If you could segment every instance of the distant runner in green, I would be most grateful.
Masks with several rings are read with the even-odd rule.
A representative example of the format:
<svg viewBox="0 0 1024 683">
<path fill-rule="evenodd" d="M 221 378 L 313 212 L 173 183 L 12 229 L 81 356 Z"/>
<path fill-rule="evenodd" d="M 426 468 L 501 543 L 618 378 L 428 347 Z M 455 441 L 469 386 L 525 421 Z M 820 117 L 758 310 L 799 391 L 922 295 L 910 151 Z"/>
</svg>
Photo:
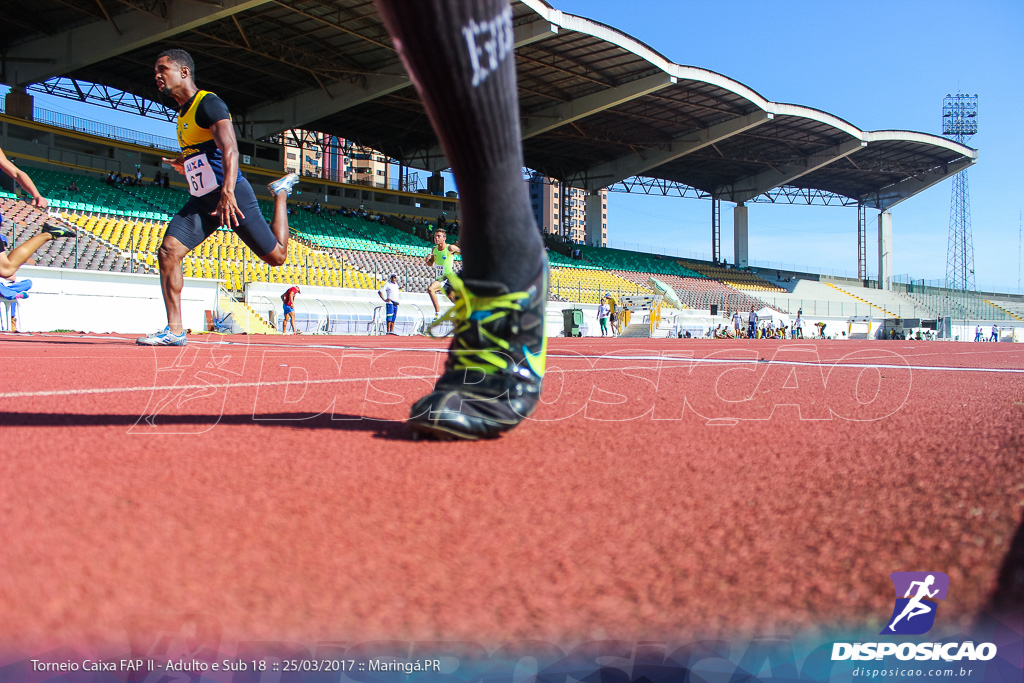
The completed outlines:
<svg viewBox="0 0 1024 683">
<path fill-rule="evenodd" d="M 449 282 L 449 278 L 454 274 L 455 255 L 460 254 L 460 248 L 454 245 L 448 245 L 446 241 L 447 233 L 443 227 L 437 227 L 433 235 L 434 247 L 426 259 L 427 264 L 435 269 L 434 280 L 428 287 L 428 293 L 435 310 L 435 316 L 440 315 L 440 310 L 437 297 L 437 292 L 443 289 L 447 297 L 454 303 L 454 291 Z"/>
</svg>

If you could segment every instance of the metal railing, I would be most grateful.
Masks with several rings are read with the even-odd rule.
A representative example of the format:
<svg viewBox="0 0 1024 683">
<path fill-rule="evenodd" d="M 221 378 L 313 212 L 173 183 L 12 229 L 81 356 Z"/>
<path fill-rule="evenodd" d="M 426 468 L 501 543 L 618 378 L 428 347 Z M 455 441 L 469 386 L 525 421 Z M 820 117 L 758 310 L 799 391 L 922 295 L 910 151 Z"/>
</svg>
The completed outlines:
<svg viewBox="0 0 1024 683">
<path fill-rule="evenodd" d="M 160 151 L 171 151 L 176 152 L 179 148 L 177 141 L 173 138 L 146 133 L 75 116 L 70 114 L 34 107 L 33 112 L 33 118 L 34 122 L 114 140 L 153 148 Z M 5 113 L 1 103 L 0 113 Z"/>
<path fill-rule="evenodd" d="M 903 275 L 894 277 L 892 283 L 893 290 L 920 303 L 935 312 L 938 317 L 950 317 L 956 320 L 1011 320 L 1011 316 L 1004 310 L 993 305 L 986 300 L 988 296 L 971 291 L 947 289 L 941 280 L 917 280 Z"/>
<path fill-rule="evenodd" d="M 700 252 L 669 248 L 664 246 L 627 241 L 608 240 L 606 247 L 644 254 L 659 255 L 712 263 L 712 255 L 708 252 Z M 746 266 L 769 270 L 774 270 L 791 273 L 808 273 L 828 275 L 857 279 L 857 271 L 842 269 L 815 267 L 791 263 L 751 259 Z"/>
</svg>

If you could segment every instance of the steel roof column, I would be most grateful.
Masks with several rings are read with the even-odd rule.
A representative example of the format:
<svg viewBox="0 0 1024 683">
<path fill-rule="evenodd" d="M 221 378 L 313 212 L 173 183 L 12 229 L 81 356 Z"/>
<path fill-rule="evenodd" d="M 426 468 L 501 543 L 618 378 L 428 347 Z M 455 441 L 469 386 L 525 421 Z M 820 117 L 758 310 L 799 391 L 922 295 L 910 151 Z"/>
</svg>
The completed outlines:
<svg viewBox="0 0 1024 683">
<path fill-rule="evenodd" d="M 865 204 L 859 202 L 857 211 L 858 229 L 858 250 L 857 254 L 858 264 L 858 277 L 863 283 L 867 278 L 867 259 L 866 255 L 867 249 L 866 245 L 867 241 L 867 237 L 866 214 L 867 208 Z"/>
<path fill-rule="evenodd" d="M 888 211 L 881 211 L 878 217 L 878 257 L 879 261 L 878 276 L 878 288 L 887 290 L 891 289 L 892 267 L 892 214 Z"/>
<path fill-rule="evenodd" d="M 733 210 L 734 234 L 734 262 L 737 267 L 744 267 L 748 265 L 748 225 L 747 208 L 743 203 L 739 203 Z"/>
<path fill-rule="evenodd" d="M 721 200 L 712 196 L 712 261 L 717 264 L 721 261 Z"/>
</svg>

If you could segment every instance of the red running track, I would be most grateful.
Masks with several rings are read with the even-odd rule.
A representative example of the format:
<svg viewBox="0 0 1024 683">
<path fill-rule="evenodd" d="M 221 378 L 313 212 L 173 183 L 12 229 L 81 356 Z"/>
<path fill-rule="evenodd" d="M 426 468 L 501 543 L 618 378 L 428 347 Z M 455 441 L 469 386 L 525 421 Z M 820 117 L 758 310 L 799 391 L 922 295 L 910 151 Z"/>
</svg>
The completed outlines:
<svg viewBox="0 0 1024 683">
<path fill-rule="evenodd" d="M 0 406 L 4 455 L 0 462 L 0 577 L 0 642 L 34 651 L 53 646 L 114 647 L 141 615 L 190 614 L 219 626 L 230 640 L 438 639 L 501 643 L 523 638 L 575 643 L 594 637 L 637 639 L 762 633 L 827 626 L 878 627 L 892 611 L 892 571 L 945 571 L 952 580 L 943 618 L 965 625 L 987 605 L 1022 606 L 1024 553 L 1024 348 L 1010 344 L 552 339 L 545 404 L 530 422 L 500 440 L 477 443 L 412 442 L 401 420 L 437 372 L 441 341 L 402 338 L 194 338 L 185 350 L 140 348 L 118 336 L 1 335 Z"/>
</svg>

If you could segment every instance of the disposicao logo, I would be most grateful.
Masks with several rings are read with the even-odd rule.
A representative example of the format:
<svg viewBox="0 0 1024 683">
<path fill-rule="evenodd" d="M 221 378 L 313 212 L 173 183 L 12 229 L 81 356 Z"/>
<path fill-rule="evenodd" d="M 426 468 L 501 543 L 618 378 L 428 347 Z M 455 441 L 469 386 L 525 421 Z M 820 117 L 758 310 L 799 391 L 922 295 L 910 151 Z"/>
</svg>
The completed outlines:
<svg viewBox="0 0 1024 683">
<path fill-rule="evenodd" d="M 894 608 L 881 635 L 920 635 L 928 632 L 934 625 L 939 600 L 946 600 L 949 583 L 949 577 L 943 572 L 894 572 L 890 576 L 893 582 L 896 595 Z M 971 641 L 963 642 L 901 642 L 833 643 L 832 660 L 880 660 L 893 655 L 900 660 L 986 661 L 994 658 L 998 650 L 993 643 L 983 643 L 976 645 Z"/>
<path fill-rule="evenodd" d="M 895 606 L 886 628 L 882 630 L 881 634 L 919 635 L 928 632 L 934 624 L 938 604 L 936 599 L 945 601 L 949 584 L 949 577 L 943 572 L 894 572 L 890 576 L 895 588 L 896 594 Z"/>
</svg>

